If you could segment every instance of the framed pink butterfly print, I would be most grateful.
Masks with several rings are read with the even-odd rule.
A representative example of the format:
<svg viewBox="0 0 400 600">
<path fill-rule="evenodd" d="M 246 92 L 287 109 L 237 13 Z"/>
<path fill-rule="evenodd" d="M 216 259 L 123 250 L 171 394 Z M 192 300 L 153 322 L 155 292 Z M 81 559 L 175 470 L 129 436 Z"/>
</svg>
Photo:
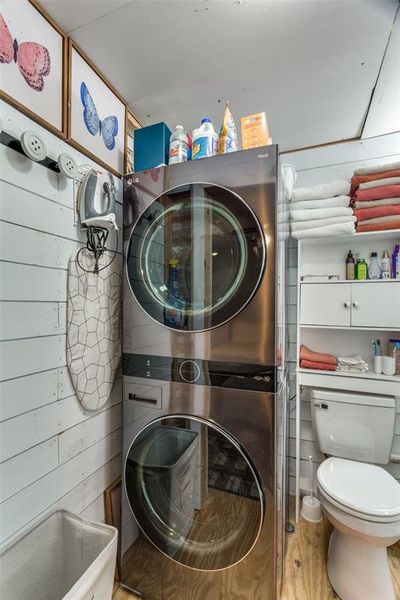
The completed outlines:
<svg viewBox="0 0 400 600">
<path fill-rule="evenodd" d="M 126 103 L 71 39 L 69 45 L 69 79 L 68 126 L 68 142 L 116 175 L 121 176 L 124 172 L 126 145 Z"/>
<path fill-rule="evenodd" d="M 0 11 L 0 72 L 1 84 L 0 97 L 60 137 L 66 138 L 67 120 L 66 104 L 67 100 L 67 39 L 65 35 L 35 0 L 2 0 Z"/>
</svg>

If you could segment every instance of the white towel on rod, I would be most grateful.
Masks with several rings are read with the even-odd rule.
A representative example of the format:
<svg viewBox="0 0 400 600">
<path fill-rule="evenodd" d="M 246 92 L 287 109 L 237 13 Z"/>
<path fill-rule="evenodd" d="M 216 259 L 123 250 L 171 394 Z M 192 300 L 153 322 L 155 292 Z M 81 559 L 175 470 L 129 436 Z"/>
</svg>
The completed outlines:
<svg viewBox="0 0 400 600">
<path fill-rule="evenodd" d="M 314 209 L 298 210 L 291 210 L 291 221 L 307 221 L 317 219 L 322 219 L 339 216 L 349 216 L 353 215 L 353 211 L 351 208 L 339 207 L 333 207 L 329 208 Z"/>
<path fill-rule="evenodd" d="M 348 181 L 340 180 L 336 180 L 331 182 L 307 188 L 300 188 L 293 190 L 291 201 L 293 203 L 308 200 L 316 200 L 333 197 L 334 196 L 348 195 L 350 190 L 350 184 Z"/>
<path fill-rule="evenodd" d="M 309 229 L 297 231 L 292 231 L 292 237 L 296 239 L 305 239 L 309 238 L 331 236 L 338 235 L 355 234 L 355 228 L 354 223 L 350 222 L 344 223 L 319 227 L 313 229 Z"/>
<path fill-rule="evenodd" d="M 391 178 L 380 179 L 362 183 L 360 183 L 359 188 L 360 189 L 368 189 L 390 185 L 396 185 L 400 184 L 400 177 L 389 177 Z"/>
<path fill-rule="evenodd" d="M 349 207 L 350 203 L 350 196 L 342 195 L 318 200 L 306 200 L 298 202 L 293 205 L 293 209 L 297 210 L 308 209 L 322 208 L 339 207 Z"/>
<path fill-rule="evenodd" d="M 292 221 L 291 224 L 292 231 L 297 231 L 317 228 L 323 226 L 327 226 L 344 223 L 355 223 L 357 218 L 353 215 L 351 216 L 343 216 L 328 218 L 322 220 L 318 219 L 307 221 L 297 221 L 299 222 Z"/>
<path fill-rule="evenodd" d="M 354 171 L 354 175 L 368 175 L 376 173 L 380 173 L 388 171 L 400 169 L 400 162 L 396 162 L 392 163 L 387 163 L 382 165 L 378 165 L 369 167 L 360 167 Z"/>
</svg>

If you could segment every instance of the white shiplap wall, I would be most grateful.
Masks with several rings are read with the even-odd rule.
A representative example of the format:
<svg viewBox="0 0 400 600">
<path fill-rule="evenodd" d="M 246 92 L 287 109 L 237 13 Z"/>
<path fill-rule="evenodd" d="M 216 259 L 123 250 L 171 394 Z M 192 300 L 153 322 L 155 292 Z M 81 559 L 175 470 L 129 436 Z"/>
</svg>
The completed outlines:
<svg viewBox="0 0 400 600">
<path fill-rule="evenodd" d="M 296 187 L 311 186 L 337 179 L 350 179 L 355 168 L 362 166 L 368 166 L 393 162 L 400 159 L 400 132 L 389 135 L 306 150 L 282 155 L 282 162 L 287 162 L 293 164 L 298 174 Z M 295 460 L 296 456 L 295 439 L 295 396 L 296 345 L 297 325 L 297 243 L 292 239 L 290 243 L 289 266 L 289 329 L 290 351 L 289 355 L 291 378 L 291 393 L 289 445 L 289 485 L 290 493 L 295 494 Z M 314 474 L 319 463 L 323 458 L 316 445 L 312 427 L 309 401 L 305 398 L 301 405 L 301 437 L 300 452 L 302 461 L 300 470 L 301 488 L 309 489 L 309 477 L 308 456 L 312 454 L 314 463 Z M 393 452 L 400 453 L 400 401 L 397 405 L 396 432 L 393 447 Z M 388 464 L 388 470 L 400 481 L 400 464 Z"/>
<path fill-rule="evenodd" d="M 83 411 L 75 395 L 66 369 L 66 326 L 67 268 L 69 257 L 84 238 L 75 224 L 74 205 L 74 187 L 72 181 L 45 168 L 10 149 L 0 146 L 0 236 L 0 482 L 0 550 L 49 512 L 60 507 L 95 520 L 104 520 L 103 491 L 120 475 L 121 429 L 121 379 L 115 383 L 111 397 L 105 407 L 97 412 Z M 49 156 L 56 159 L 61 151 L 72 153 L 79 164 L 95 165 L 85 157 L 2 101 L 0 106 L 3 129 L 18 137 L 27 128 L 42 134 L 47 144 Z M 117 219 L 120 224 L 122 211 L 120 185 L 119 189 Z"/>
</svg>

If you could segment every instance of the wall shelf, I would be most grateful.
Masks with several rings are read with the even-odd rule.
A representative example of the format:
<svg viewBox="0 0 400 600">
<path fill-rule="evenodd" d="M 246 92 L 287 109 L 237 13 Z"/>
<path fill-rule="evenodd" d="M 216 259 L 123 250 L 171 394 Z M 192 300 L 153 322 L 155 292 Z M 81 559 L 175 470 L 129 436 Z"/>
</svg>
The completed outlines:
<svg viewBox="0 0 400 600">
<path fill-rule="evenodd" d="M 400 330 L 395 327 L 383 327 L 365 326 L 361 327 L 355 326 L 347 326 L 325 325 L 313 325 L 301 324 L 298 326 L 302 329 L 331 330 L 347 331 L 349 332 L 366 331 L 370 331 L 375 333 L 380 332 L 392 332 L 400 335 Z"/>
<path fill-rule="evenodd" d="M 366 232 L 330 237 L 326 237 L 303 239 L 299 241 L 299 246 L 317 246 L 323 244 L 341 244 L 346 242 L 346 244 L 356 242 L 374 241 L 383 240 L 389 240 L 396 238 L 400 239 L 400 229 L 394 229 L 394 230 Z"/>
<path fill-rule="evenodd" d="M 300 285 L 316 285 L 320 284 L 337 285 L 349 283 L 354 284 L 360 285 L 369 283 L 378 284 L 382 284 L 391 283 L 395 282 L 400 284 L 400 279 L 395 279 L 391 278 L 389 279 L 378 279 L 356 280 L 347 280 L 341 279 L 343 280 L 323 281 L 318 281 L 312 280 L 300 281 Z"/>
<path fill-rule="evenodd" d="M 305 373 L 321 375 L 327 375 L 336 377 L 353 378 L 359 379 L 370 380 L 386 381 L 400 384 L 400 375 L 389 376 L 382 374 L 378 374 L 372 371 L 368 371 L 367 373 L 347 373 L 335 371 L 327 371 L 311 369 L 298 368 L 296 373 Z M 399 388 L 399 394 L 400 392 L 400 386 Z"/>
</svg>

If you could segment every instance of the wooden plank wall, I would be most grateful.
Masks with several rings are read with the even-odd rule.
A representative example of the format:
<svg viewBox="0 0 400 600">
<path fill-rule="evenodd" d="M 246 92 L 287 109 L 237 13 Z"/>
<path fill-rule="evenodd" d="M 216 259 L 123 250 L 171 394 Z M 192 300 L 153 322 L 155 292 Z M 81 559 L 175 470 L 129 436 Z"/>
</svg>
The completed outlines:
<svg viewBox="0 0 400 600">
<path fill-rule="evenodd" d="M 60 507 L 101 522 L 104 518 L 103 490 L 120 475 L 121 429 L 121 378 L 117 381 L 107 405 L 98 412 L 87 412 L 82 409 L 74 393 L 66 366 L 66 306 L 67 266 L 70 255 L 84 239 L 75 224 L 73 182 L 33 162 L 10 149 L 0 146 L 0 229 L 0 330 L 0 549 L 55 508 Z M 2 101 L 0 106 L 4 130 L 18 137 L 25 129 L 32 129 L 43 135 L 48 147 L 48 155 L 56 159 L 61 151 L 72 153 L 79 164 L 95 165 L 85 157 Z M 116 219 L 122 223 L 122 199 L 120 181 Z"/>
<path fill-rule="evenodd" d="M 299 174 L 296 187 L 311 186 L 337 179 L 350 179 L 355 168 L 362 166 L 368 166 L 393 162 L 400 160 L 400 133 L 397 133 L 363 140 L 331 145 L 281 155 L 282 161 L 293 164 Z M 295 401 L 296 338 L 297 334 L 297 244 L 293 239 L 290 244 L 288 273 L 289 281 L 289 327 L 290 349 L 289 356 L 291 376 L 291 396 L 289 437 L 289 487 L 291 494 L 295 493 L 295 417 L 294 413 Z M 313 455 L 314 473 L 323 458 L 316 445 L 312 427 L 309 401 L 305 399 L 302 403 L 301 438 L 300 450 L 301 454 L 301 467 L 300 472 L 301 488 L 308 491 L 309 483 L 309 477 L 308 456 Z M 393 449 L 395 454 L 400 454 L 400 397 L 397 403 L 396 428 Z M 400 464 L 391 464 L 387 468 L 400 482 Z"/>
</svg>

